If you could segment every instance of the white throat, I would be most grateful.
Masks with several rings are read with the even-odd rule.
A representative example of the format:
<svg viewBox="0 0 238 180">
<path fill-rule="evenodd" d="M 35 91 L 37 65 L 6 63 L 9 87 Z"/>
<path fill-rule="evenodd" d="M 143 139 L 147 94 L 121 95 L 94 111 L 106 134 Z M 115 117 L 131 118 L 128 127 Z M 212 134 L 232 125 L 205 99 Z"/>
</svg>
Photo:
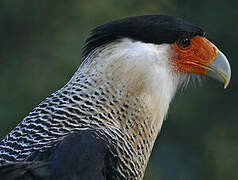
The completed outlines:
<svg viewBox="0 0 238 180">
<path fill-rule="evenodd" d="M 117 42 L 110 43 L 106 46 L 97 49 L 89 55 L 81 65 L 79 69 L 76 73 L 83 73 L 89 75 L 96 75 L 98 79 L 98 82 L 103 83 L 109 79 L 114 89 L 121 89 L 122 91 L 121 97 L 124 93 L 129 92 L 131 96 L 143 99 L 144 103 L 150 107 L 154 117 L 151 126 L 157 124 L 159 130 L 166 115 L 171 101 L 176 91 L 179 81 L 179 77 L 172 73 L 169 62 L 170 52 L 170 45 L 166 44 L 157 45 L 135 41 L 125 38 Z"/>
</svg>

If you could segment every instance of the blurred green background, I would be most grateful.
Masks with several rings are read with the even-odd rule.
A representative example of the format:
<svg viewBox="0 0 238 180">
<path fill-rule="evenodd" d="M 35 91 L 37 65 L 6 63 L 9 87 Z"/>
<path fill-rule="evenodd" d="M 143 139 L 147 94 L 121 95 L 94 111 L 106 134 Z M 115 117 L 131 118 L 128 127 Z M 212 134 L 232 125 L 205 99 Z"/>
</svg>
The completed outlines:
<svg viewBox="0 0 238 180">
<path fill-rule="evenodd" d="M 237 116 L 238 110 L 237 106 L 238 74 L 238 62 L 236 58 L 238 54 L 237 46 L 238 34 L 238 1 L 209 0 L 159 0 L 155 1 L 149 0 L 85 0 L 71 1 L 55 0 L 51 1 L 45 0 L 33 0 L 18 1 L 0 0 L 0 118 L 0 136 L 6 134 L 13 128 L 36 106 L 47 96 L 65 84 L 76 70 L 78 66 L 84 42 L 88 36 L 89 30 L 98 25 L 116 19 L 129 16 L 156 13 L 160 13 L 179 16 L 202 27 L 207 33 L 207 37 L 225 53 L 232 66 L 232 79 L 229 87 L 224 90 L 221 84 L 208 79 L 203 80 L 202 85 L 192 86 L 182 92 L 179 92 L 171 105 L 167 119 L 164 123 L 162 130 L 156 143 L 146 171 L 145 180 L 198 180 L 202 179 L 217 180 L 238 180 L 238 134 L 237 129 L 238 125 Z"/>
</svg>

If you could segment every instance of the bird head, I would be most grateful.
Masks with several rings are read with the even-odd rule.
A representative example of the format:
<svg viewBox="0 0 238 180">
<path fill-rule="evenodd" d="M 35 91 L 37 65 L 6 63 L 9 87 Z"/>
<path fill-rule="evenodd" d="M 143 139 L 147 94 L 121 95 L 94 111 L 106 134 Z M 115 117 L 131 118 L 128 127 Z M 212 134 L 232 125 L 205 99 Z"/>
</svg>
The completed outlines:
<svg viewBox="0 0 238 180">
<path fill-rule="evenodd" d="M 222 82 L 226 88 L 229 83 L 231 75 L 231 73 L 229 62 L 223 53 L 205 37 L 205 32 L 199 27 L 179 18 L 165 15 L 148 15 L 144 16 L 138 16 L 110 22 L 100 26 L 92 30 L 90 38 L 87 40 L 84 52 L 84 59 L 93 54 L 95 54 L 95 50 L 100 49 L 100 53 L 104 51 L 111 52 L 105 54 L 119 54 L 120 57 L 124 55 L 131 58 L 126 59 L 133 59 L 132 56 L 136 59 L 142 59 L 148 62 L 149 66 L 156 67 L 154 66 L 166 67 L 170 73 L 177 77 L 189 77 L 186 75 L 195 74 L 204 75 L 213 78 Z M 127 41 L 121 41 L 125 38 L 131 40 L 130 43 Z M 134 64 L 140 64 L 135 59 Z M 186 78 L 178 78 L 183 81 Z M 112 48 L 113 45 L 119 48 Z M 142 66 L 146 67 L 145 62 Z M 122 46 L 118 46 L 118 44 L 123 44 Z"/>
<path fill-rule="evenodd" d="M 188 36 L 182 37 L 175 41 L 172 46 L 173 52 L 173 56 L 170 61 L 173 65 L 173 70 L 178 73 L 191 73 L 205 75 L 220 81 L 224 84 L 225 89 L 229 83 L 231 74 L 230 66 L 228 61 L 223 53 L 213 44 L 203 36 L 196 35 L 192 37 Z"/>
</svg>

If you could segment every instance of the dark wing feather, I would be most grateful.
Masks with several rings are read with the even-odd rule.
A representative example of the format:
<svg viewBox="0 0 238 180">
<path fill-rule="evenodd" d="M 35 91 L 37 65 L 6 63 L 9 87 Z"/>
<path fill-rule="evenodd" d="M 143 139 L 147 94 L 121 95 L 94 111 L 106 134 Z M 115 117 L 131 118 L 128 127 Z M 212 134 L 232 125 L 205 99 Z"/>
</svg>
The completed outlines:
<svg viewBox="0 0 238 180">
<path fill-rule="evenodd" d="M 38 152 L 31 155 L 27 160 L 29 162 L 12 162 L 0 165 L 0 179 L 3 180 L 67 180 L 85 179 L 90 180 L 106 180 L 106 174 L 105 158 L 107 157 L 108 147 L 106 141 L 99 137 L 95 131 L 96 130 L 83 130 L 81 131 L 72 133 L 66 137 L 55 146 L 48 150 L 44 152 Z"/>
<path fill-rule="evenodd" d="M 9 162 L 11 163 L 7 163 L 0 165 L 0 179 L 3 180 L 48 180 L 49 178 L 49 168 L 48 163 L 42 162 Z"/>
</svg>

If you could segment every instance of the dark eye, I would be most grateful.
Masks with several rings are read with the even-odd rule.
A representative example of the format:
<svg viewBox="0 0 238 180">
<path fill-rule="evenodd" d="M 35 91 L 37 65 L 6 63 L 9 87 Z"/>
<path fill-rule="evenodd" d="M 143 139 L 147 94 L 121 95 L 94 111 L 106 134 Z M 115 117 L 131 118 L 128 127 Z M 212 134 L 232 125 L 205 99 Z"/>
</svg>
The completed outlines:
<svg viewBox="0 0 238 180">
<path fill-rule="evenodd" d="M 190 39 L 187 37 L 183 37 L 185 38 L 180 38 L 182 39 L 178 40 L 178 43 L 181 47 L 185 48 L 189 46 L 190 44 Z"/>
</svg>

